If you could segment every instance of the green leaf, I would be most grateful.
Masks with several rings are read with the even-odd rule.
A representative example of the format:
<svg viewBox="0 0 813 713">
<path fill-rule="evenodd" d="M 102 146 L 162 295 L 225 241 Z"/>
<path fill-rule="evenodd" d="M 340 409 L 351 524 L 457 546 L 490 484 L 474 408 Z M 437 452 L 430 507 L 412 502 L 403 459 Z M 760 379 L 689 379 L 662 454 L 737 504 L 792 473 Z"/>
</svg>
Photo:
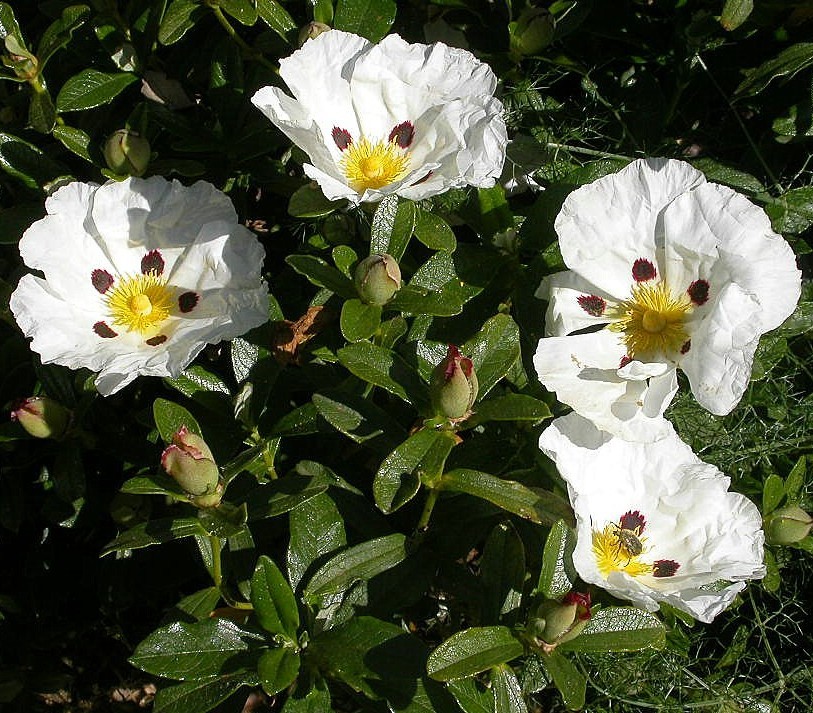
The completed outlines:
<svg viewBox="0 0 813 713">
<path fill-rule="evenodd" d="M 288 576 L 292 586 L 296 587 L 315 562 L 347 545 L 344 522 L 338 509 L 328 494 L 323 493 L 306 501 L 289 512 L 290 536 L 287 557 Z"/>
<path fill-rule="evenodd" d="M 532 490 L 518 482 L 504 479 L 479 471 L 468 469 L 455 469 L 444 474 L 440 485 L 441 489 L 463 492 L 488 501 L 507 511 L 539 524 L 552 524 L 563 518 L 572 519 L 569 506 L 560 498 L 552 493 L 544 491 L 539 492 Z"/>
<path fill-rule="evenodd" d="M 570 661 L 557 650 L 542 656 L 544 665 L 562 696 L 565 707 L 571 710 L 578 710 L 584 707 L 586 691 L 586 678 Z"/>
<path fill-rule="evenodd" d="M 802 455 L 797 461 L 786 478 L 785 483 L 785 489 L 787 496 L 788 504 L 797 504 L 801 497 L 806 482 L 807 460 L 807 456 Z"/>
<path fill-rule="evenodd" d="M 218 0 L 217 4 L 227 13 L 243 25 L 252 26 L 258 20 L 258 11 L 250 0 Z"/>
<path fill-rule="evenodd" d="M 16 245 L 24 232 L 32 223 L 43 217 L 43 206 L 38 203 L 21 203 L 12 207 L 0 210 L 0 244 L 11 245 Z"/>
<path fill-rule="evenodd" d="M 91 139 L 89 135 L 80 129 L 62 124 L 53 128 L 53 136 L 58 139 L 61 143 L 73 153 L 91 163 L 95 163 L 90 154 Z"/>
<path fill-rule="evenodd" d="M 750 174 L 720 163 L 709 158 L 705 157 L 692 161 L 691 165 L 703 172 L 707 179 L 714 182 L 723 184 L 752 195 L 763 193 L 766 189 L 762 182 Z"/>
<path fill-rule="evenodd" d="M 273 695 L 287 688 L 296 680 L 300 666 L 300 655 L 288 648 L 267 649 L 258 660 L 257 668 L 263 689 L 269 695 Z"/>
<path fill-rule="evenodd" d="M 323 23 L 329 25 L 333 20 L 333 0 L 309 0 L 313 8 L 313 17 L 314 21 Z"/>
<path fill-rule="evenodd" d="M 282 713 L 328 713 L 332 710 L 330 694 L 322 678 L 316 677 L 313 687 L 309 689 L 304 693 L 299 689 L 290 694 L 286 700 L 282 708 Z"/>
<path fill-rule="evenodd" d="M 735 90 L 735 95 L 748 96 L 757 94 L 764 90 L 773 79 L 785 76 L 791 77 L 803 69 L 813 64 L 813 43 L 797 43 L 785 49 L 780 54 L 748 72 L 746 77 Z"/>
<path fill-rule="evenodd" d="M 562 599 L 572 588 L 577 576 L 572 560 L 572 554 L 575 548 L 576 540 L 574 531 L 561 520 L 554 524 L 549 533 L 544 547 L 542 563 L 537 589 L 546 599 Z"/>
<path fill-rule="evenodd" d="M 251 601 L 254 607 L 254 611 L 261 626 L 272 634 L 282 634 L 295 643 L 297 639 L 297 631 L 300 623 L 296 600 L 289 584 L 273 560 L 263 555 L 258 560 L 251 582 Z"/>
<path fill-rule="evenodd" d="M 40 39 L 36 53 L 40 72 L 54 53 L 68 44 L 75 30 L 85 23 L 90 15 L 90 8 L 86 5 L 72 5 L 63 9 L 61 17 L 52 23 L 43 33 Z"/>
<path fill-rule="evenodd" d="M 275 32 L 283 39 L 287 41 L 291 40 L 293 31 L 297 30 L 297 25 L 289 13 L 275 0 L 257 0 L 257 11 L 260 18 Z"/>
<path fill-rule="evenodd" d="M 664 648 L 666 634 L 663 624 L 652 614 L 633 607 L 607 607 L 594 612 L 588 624 L 578 637 L 559 646 L 559 650 L 567 650 L 585 652 L 635 651 L 647 648 Z"/>
<path fill-rule="evenodd" d="M 38 190 L 58 177 L 68 173 L 67 168 L 49 158 L 36 146 L 10 134 L 0 132 L 0 168 L 10 175 L 18 179 L 30 188 Z"/>
<path fill-rule="evenodd" d="M 347 299 L 353 299 L 358 297 L 353 283 L 338 270 L 321 258 L 315 256 L 302 254 L 294 254 L 286 257 L 286 261 L 295 271 L 304 276 L 313 284 L 330 290 L 336 294 Z"/>
<path fill-rule="evenodd" d="M 331 201 L 326 198 L 317 184 L 313 183 L 308 183 L 294 192 L 289 201 L 288 212 L 291 216 L 299 218 L 316 218 L 326 216 L 339 208 L 347 202 L 345 200 Z"/>
<path fill-rule="evenodd" d="M 249 640 L 263 640 L 260 635 L 242 630 L 231 620 L 219 618 L 209 618 L 194 623 L 176 622 L 154 631 L 138 645 L 129 662 L 148 673 L 178 680 L 192 680 L 216 676 L 236 667 L 244 658 L 250 647 Z"/>
<path fill-rule="evenodd" d="M 460 351 L 471 358 L 477 375 L 479 384 L 478 399 L 482 399 L 509 371 L 520 355 L 519 329 L 513 319 L 508 314 L 497 314 L 489 319 L 475 337 L 464 344 Z"/>
<path fill-rule="evenodd" d="M 726 0 L 720 19 L 721 26 L 727 31 L 731 31 L 737 28 L 744 23 L 753 10 L 753 0 Z"/>
<path fill-rule="evenodd" d="M 465 713 L 494 713 L 494 700 L 492 690 L 484 687 L 476 678 L 464 678 L 447 682 L 447 688 L 454 696 L 457 702 Z"/>
<path fill-rule="evenodd" d="M 229 388 L 221 378 L 198 365 L 193 365 L 184 371 L 176 378 L 167 378 L 166 382 L 186 397 L 191 398 L 198 392 L 223 394 L 227 396 L 231 396 L 231 392 Z"/>
<path fill-rule="evenodd" d="M 391 351 L 367 342 L 357 342 L 340 349 L 336 354 L 339 362 L 353 374 L 362 380 L 380 387 L 419 408 L 427 402 L 426 388 L 415 371 L 399 356 Z"/>
<path fill-rule="evenodd" d="M 524 648 L 522 644 L 507 627 L 500 626 L 470 628 L 456 633 L 439 645 L 429 656 L 427 663 L 427 672 L 434 680 L 449 681 L 474 675 L 497 665 L 508 662 L 524 653 Z"/>
<path fill-rule="evenodd" d="M 775 474 L 771 474 L 766 479 L 763 486 L 762 503 L 762 512 L 763 516 L 767 515 L 778 507 L 785 495 L 785 485 L 783 479 Z"/>
<path fill-rule="evenodd" d="M 340 318 L 340 326 L 343 336 L 350 342 L 355 342 L 367 339 L 373 335 L 380 325 L 382 310 L 381 306 L 365 304 L 358 299 L 351 299 L 344 302 Z"/>
<path fill-rule="evenodd" d="M 492 421 L 528 421 L 537 423 L 553 416 L 547 404 L 540 400 L 524 394 L 508 393 L 488 400 L 478 404 L 474 414 L 467 423 L 472 425 Z"/>
<path fill-rule="evenodd" d="M 156 426 L 164 442 L 168 444 L 172 442 L 173 437 L 181 427 L 185 427 L 191 432 L 202 437 L 201 428 L 192 414 L 182 406 L 173 402 L 159 398 L 153 404 L 153 415 Z"/>
<path fill-rule="evenodd" d="M 387 309 L 395 310 L 407 314 L 442 316 L 453 316 L 461 313 L 464 304 L 469 297 L 458 281 L 447 283 L 438 292 L 410 284 L 401 288 L 387 305 Z"/>
<path fill-rule="evenodd" d="M 158 41 L 164 45 L 170 45 L 180 40 L 195 24 L 198 20 L 206 14 L 206 9 L 195 0 L 173 0 L 164 14 L 158 32 Z"/>
<path fill-rule="evenodd" d="M 490 677 L 494 699 L 494 710 L 500 713 L 527 713 L 528 709 L 525 703 L 519 681 L 511 668 L 504 664 L 492 667 Z"/>
<path fill-rule="evenodd" d="M 47 90 L 43 89 L 34 91 L 31 97 L 28 119 L 32 128 L 38 132 L 46 134 L 50 133 L 54 126 L 56 119 L 56 110 L 50 95 Z"/>
<path fill-rule="evenodd" d="M 258 487 L 248 493 L 245 500 L 248 510 L 248 519 L 251 521 L 273 517 L 286 513 L 313 497 L 325 491 L 328 486 L 327 480 L 322 476 L 302 476 L 294 474 L 283 477 Z"/>
<path fill-rule="evenodd" d="M 400 532 L 385 536 L 367 541 L 343 551 L 331 558 L 316 571 L 306 586 L 303 593 L 308 602 L 315 602 L 323 596 L 345 591 L 354 581 L 366 580 L 393 567 L 404 560 L 407 555 L 405 547 L 406 539 Z"/>
<path fill-rule="evenodd" d="M 127 87 L 139 79 L 135 74 L 127 73 L 106 73 L 91 69 L 87 69 L 68 79 L 59 91 L 56 104 L 58 112 L 81 111 L 107 104 Z"/>
<path fill-rule="evenodd" d="M 210 586 L 185 597 L 176 604 L 173 611 L 180 611 L 187 615 L 195 621 L 209 620 L 210 615 L 221 599 L 221 593 L 218 587 Z"/>
<path fill-rule="evenodd" d="M 189 713 L 193 711 L 197 713 L 206 713 L 237 691 L 243 685 L 252 685 L 256 682 L 245 672 L 238 672 L 230 674 L 193 681 L 174 686 L 162 687 L 156 694 L 152 713 Z"/>
<path fill-rule="evenodd" d="M 803 232 L 813 224 L 813 186 L 806 186 L 790 190 L 766 205 L 765 209 L 771 220 L 773 228 L 776 232 L 798 234 Z"/>
<path fill-rule="evenodd" d="M 787 337 L 794 336 L 805 333 L 813 329 L 813 301 L 800 301 L 793 313 L 772 333 L 776 335 Z"/>
<path fill-rule="evenodd" d="M 334 28 L 357 34 L 375 43 L 380 41 L 389 31 L 395 19 L 397 7 L 395 0 L 338 0 L 334 20 Z"/>
<path fill-rule="evenodd" d="M 320 415 L 337 430 L 358 443 L 366 443 L 377 451 L 387 454 L 402 440 L 406 437 L 406 433 L 392 417 L 374 404 L 368 399 L 338 390 L 331 390 L 313 394 L 312 400 Z"/>
<path fill-rule="evenodd" d="M 10 35 L 16 38 L 20 45 L 24 45 L 24 40 L 12 7 L 7 3 L 0 3 L 0 40 Z"/>
<path fill-rule="evenodd" d="M 174 479 L 167 475 L 162 473 L 157 473 L 146 476 L 138 476 L 128 479 L 120 488 L 121 492 L 130 494 L 141 495 L 167 495 L 180 500 L 187 501 L 188 499 L 187 495 Z"/>
<path fill-rule="evenodd" d="M 411 201 L 401 200 L 395 195 L 391 195 L 382 199 L 372 219 L 370 249 L 371 254 L 389 254 L 397 261 L 401 260 L 411 237 L 415 222 L 415 205 Z"/>
<path fill-rule="evenodd" d="M 414 226 L 414 234 L 424 245 L 433 250 L 441 250 L 452 253 L 458 245 L 453 231 L 446 221 L 441 217 L 426 211 L 419 211 Z"/>
<path fill-rule="evenodd" d="M 163 518 L 140 524 L 122 533 L 104 547 L 101 554 L 102 556 L 118 551 L 142 548 L 171 541 L 177 539 L 198 535 L 208 535 L 198 518 Z"/>
<path fill-rule="evenodd" d="M 446 459 L 455 443 L 455 435 L 449 432 L 431 429 L 423 429 L 416 432 L 393 450 L 381 464 L 374 478 L 373 485 L 373 492 L 376 504 L 384 513 L 390 513 L 398 509 L 411 500 L 418 492 L 421 482 L 431 482 L 441 475 Z"/>
<path fill-rule="evenodd" d="M 245 527 L 247 520 L 247 509 L 245 504 L 238 506 L 233 505 L 227 502 L 222 502 L 218 508 L 207 508 L 198 510 L 198 517 L 207 533 L 213 537 L 226 538 L 232 537 L 245 531 Z"/>
<path fill-rule="evenodd" d="M 480 563 L 481 578 L 485 596 L 483 618 L 484 622 L 499 622 L 513 627 L 518 616 L 526 572 L 525 559 L 525 549 L 521 538 L 512 524 L 507 521 L 497 525 L 492 531 L 486 541 Z"/>
</svg>

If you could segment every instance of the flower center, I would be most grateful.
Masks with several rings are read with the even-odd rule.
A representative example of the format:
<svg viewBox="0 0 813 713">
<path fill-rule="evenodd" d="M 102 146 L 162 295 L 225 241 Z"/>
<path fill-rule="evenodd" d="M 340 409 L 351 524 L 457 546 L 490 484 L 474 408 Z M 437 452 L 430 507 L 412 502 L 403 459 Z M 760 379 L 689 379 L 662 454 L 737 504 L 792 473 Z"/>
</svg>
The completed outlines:
<svg viewBox="0 0 813 713">
<path fill-rule="evenodd" d="M 665 282 L 634 284 L 630 298 L 613 309 L 615 320 L 608 329 L 623 333 L 622 339 L 625 344 L 629 358 L 646 359 L 661 355 L 665 356 L 678 352 L 688 338 L 685 322 L 692 309 L 691 300 L 684 294 L 674 298 Z"/>
<path fill-rule="evenodd" d="M 341 159 L 340 165 L 352 188 L 358 192 L 362 192 L 367 189 L 376 189 L 390 184 L 402 178 L 407 174 L 409 167 L 409 156 L 398 144 L 395 140 L 388 142 L 380 141 L 374 144 L 364 138 L 349 145 Z"/>
<path fill-rule="evenodd" d="M 596 559 L 596 564 L 602 576 L 606 578 L 613 571 L 622 571 L 633 577 L 652 573 L 652 564 L 647 564 L 640 561 L 641 556 L 644 552 L 644 545 L 646 538 L 640 536 L 638 530 L 630 530 L 621 528 L 618 523 L 610 523 L 602 530 L 593 530 L 592 537 L 592 549 Z"/>
<path fill-rule="evenodd" d="M 142 334 L 154 331 L 169 317 L 173 300 L 173 292 L 166 284 L 164 279 L 154 272 L 122 278 L 118 285 L 107 297 L 107 307 L 111 315 L 113 324 L 123 326 L 129 331 L 136 331 Z"/>
</svg>

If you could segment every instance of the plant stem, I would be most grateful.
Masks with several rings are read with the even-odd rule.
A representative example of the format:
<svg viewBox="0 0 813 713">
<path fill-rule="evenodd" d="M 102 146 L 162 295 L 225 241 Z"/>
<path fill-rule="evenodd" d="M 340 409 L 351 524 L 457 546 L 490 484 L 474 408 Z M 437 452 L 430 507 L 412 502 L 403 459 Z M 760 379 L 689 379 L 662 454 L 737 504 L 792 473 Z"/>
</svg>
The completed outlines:
<svg viewBox="0 0 813 713">
<path fill-rule="evenodd" d="M 416 531 L 421 532 L 428 528 L 429 521 L 436 502 L 440 493 L 439 489 L 430 488 L 424 507 L 419 520 L 416 526 Z"/>
<path fill-rule="evenodd" d="M 560 143 L 549 142 L 545 144 L 547 148 L 560 149 L 573 153 L 612 159 L 625 160 L 629 161 L 633 159 L 627 156 L 592 149 L 579 147 Z"/>
<path fill-rule="evenodd" d="M 218 21 L 236 44 L 242 49 L 246 56 L 260 63 L 274 72 L 279 74 L 279 68 L 269 61 L 258 51 L 249 45 L 245 41 L 237 32 L 223 13 L 221 9 L 218 5 L 210 4 L 209 6 L 213 12 Z"/>
<path fill-rule="evenodd" d="M 222 590 L 222 571 L 221 556 L 222 548 L 220 538 L 214 536 L 210 536 L 209 539 L 212 551 L 212 575 L 213 581 L 216 587 Z"/>
</svg>

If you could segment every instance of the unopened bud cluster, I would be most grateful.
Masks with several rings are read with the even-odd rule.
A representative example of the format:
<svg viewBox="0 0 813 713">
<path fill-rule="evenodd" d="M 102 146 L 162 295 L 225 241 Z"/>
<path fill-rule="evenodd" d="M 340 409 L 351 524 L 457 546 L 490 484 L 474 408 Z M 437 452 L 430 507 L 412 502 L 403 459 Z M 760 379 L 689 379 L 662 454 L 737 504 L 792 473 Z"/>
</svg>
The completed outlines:
<svg viewBox="0 0 813 713">
<path fill-rule="evenodd" d="M 432 404 L 435 414 L 450 419 L 460 419 L 468 416 L 470 412 L 478 393 L 478 381 L 471 359 L 462 355 L 457 346 L 449 344 L 446 357 L 436 366 L 431 375 L 430 386 Z"/>
<path fill-rule="evenodd" d="M 183 426 L 172 436 L 172 443 L 164 451 L 161 458 L 162 467 L 184 490 L 193 504 L 202 508 L 215 507 L 220 504 L 224 490 L 218 467 L 208 446 L 203 438 Z"/>
</svg>

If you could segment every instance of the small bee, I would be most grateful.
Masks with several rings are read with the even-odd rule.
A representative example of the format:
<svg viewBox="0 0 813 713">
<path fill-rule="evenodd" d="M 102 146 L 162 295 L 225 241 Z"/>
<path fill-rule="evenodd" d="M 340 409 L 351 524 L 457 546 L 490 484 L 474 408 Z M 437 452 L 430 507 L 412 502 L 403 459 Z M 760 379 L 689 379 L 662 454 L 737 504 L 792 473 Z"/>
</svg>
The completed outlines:
<svg viewBox="0 0 813 713">
<path fill-rule="evenodd" d="M 628 562 L 642 553 L 644 548 L 642 543 L 639 537 L 641 528 L 631 529 L 624 528 L 617 524 L 613 523 L 614 527 L 616 528 L 614 533 L 618 541 L 618 553 L 624 553 L 628 558 Z"/>
</svg>

